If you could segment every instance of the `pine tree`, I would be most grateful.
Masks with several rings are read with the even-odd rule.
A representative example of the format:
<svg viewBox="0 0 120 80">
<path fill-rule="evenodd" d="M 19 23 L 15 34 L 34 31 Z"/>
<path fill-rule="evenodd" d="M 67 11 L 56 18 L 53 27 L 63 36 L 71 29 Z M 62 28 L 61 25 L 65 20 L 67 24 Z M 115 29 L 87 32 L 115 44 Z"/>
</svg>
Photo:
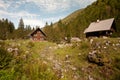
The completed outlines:
<svg viewBox="0 0 120 80">
<path fill-rule="evenodd" d="M 18 28 L 16 32 L 17 36 L 16 34 L 16 38 L 18 38 L 23 39 L 25 35 L 25 31 L 23 19 L 21 18 L 19 22 Z"/>
<path fill-rule="evenodd" d="M 7 39 L 12 39 L 12 38 L 13 34 L 12 36 L 14 29 L 15 31 L 14 26 L 15 25 L 11 22 L 7 20 L 9 19 L 4 19 L 0 20 L 0 39 L 6 40 Z"/>
<path fill-rule="evenodd" d="M 21 17 L 18 27 L 18 29 L 24 30 L 24 23 L 22 18 Z"/>
</svg>

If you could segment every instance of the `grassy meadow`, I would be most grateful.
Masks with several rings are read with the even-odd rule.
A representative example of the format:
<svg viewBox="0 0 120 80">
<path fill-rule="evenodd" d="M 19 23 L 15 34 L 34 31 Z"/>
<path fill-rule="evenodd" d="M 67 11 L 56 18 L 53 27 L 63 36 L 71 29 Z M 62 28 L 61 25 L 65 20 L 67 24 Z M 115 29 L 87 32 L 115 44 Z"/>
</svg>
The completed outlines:
<svg viewBox="0 0 120 80">
<path fill-rule="evenodd" d="M 86 39 L 82 40 L 79 42 L 73 42 L 69 44 L 65 43 L 66 44 L 58 44 L 50 42 L 44 41 L 46 42 L 35 42 L 28 40 L 12 40 L 0 41 L 0 80 L 119 80 L 120 78 L 120 39 L 114 38 L 108 38 L 106 39 L 100 38 L 98 39 Z M 89 54 L 93 52 L 95 52 L 95 55 L 89 58 Z"/>
</svg>

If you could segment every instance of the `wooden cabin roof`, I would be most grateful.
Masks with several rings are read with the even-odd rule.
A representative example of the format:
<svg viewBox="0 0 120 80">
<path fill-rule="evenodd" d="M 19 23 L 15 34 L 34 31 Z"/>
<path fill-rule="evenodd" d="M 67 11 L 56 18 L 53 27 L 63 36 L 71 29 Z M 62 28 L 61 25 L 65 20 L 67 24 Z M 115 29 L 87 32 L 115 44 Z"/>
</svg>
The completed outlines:
<svg viewBox="0 0 120 80">
<path fill-rule="evenodd" d="M 84 33 L 94 32 L 101 31 L 110 30 L 114 20 L 114 18 L 110 18 L 110 19 L 103 20 L 95 22 L 92 22 L 87 29 L 85 29 Z"/>
<path fill-rule="evenodd" d="M 45 36 L 47 35 L 39 28 L 37 28 L 37 29 L 33 31 L 30 35 L 31 36 L 32 36 L 38 31 L 39 31 Z"/>
</svg>

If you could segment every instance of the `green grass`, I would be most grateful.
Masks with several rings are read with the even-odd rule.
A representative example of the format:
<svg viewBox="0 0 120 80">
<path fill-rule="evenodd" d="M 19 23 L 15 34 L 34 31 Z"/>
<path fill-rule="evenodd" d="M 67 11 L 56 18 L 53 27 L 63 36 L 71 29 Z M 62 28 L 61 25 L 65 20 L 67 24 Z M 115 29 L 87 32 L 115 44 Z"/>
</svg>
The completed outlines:
<svg viewBox="0 0 120 80">
<path fill-rule="evenodd" d="M 0 45 L 4 45 L 3 49 L 6 50 L 11 47 L 14 48 L 18 48 L 19 55 L 17 56 L 12 56 L 12 60 L 11 60 L 9 65 L 5 66 L 7 67 L 3 69 L 0 69 L 0 80 L 42 80 L 77 80 L 77 79 L 74 78 L 74 76 L 77 76 L 78 80 L 86 80 L 87 80 L 89 75 L 95 79 L 96 80 L 119 80 L 120 68 L 120 46 L 118 46 L 118 42 L 120 45 L 120 39 L 112 38 L 105 39 L 99 38 L 100 39 L 95 39 L 93 40 L 93 44 L 90 44 L 89 40 L 82 41 L 80 42 L 72 43 L 71 42 L 72 46 L 65 46 L 62 48 L 58 47 L 58 45 L 54 43 L 48 42 L 34 42 L 27 40 L 19 40 L 15 41 L 9 40 L 1 42 L 0 41 Z M 88 62 L 87 56 L 89 52 L 93 51 L 93 49 L 99 50 L 102 55 L 102 58 L 105 63 L 105 65 L 104 66 L 100 66 L 94 63 L 92 63 Z M 57 64 L 62 64 L 60 65 L 62 72 L 63 78 L 61 78 L 57 77 L 58 73 L 57 71 L 53 69 L 54 65 L 55 65 L 53 61 L 56 61 L 57 59 Z M 106 45 L 106 41 L 110 41 L 110 45 Z M 49 56 L 50 58 L 52 55 L 53 59 L 52 60 L 48 60 Z M 65 59 L 66 55 L 67 55 L 71 56 L 67 59 Z M 96 43 L 97 45 L 99 43 L 100 48 L 96 47 Z M 68 63 L 64 62 L 66 61 L 70 61 Z M 76 68 L 76 70 L 71 69 L 73 68 Z M 12 54 L 14 53 L 10 53 L 8 54 Z M 42 56 L 43 54 L 44 56 L 44 57 Z M 103 48 L 106 47 L 108 48 Z"/>
</svg>

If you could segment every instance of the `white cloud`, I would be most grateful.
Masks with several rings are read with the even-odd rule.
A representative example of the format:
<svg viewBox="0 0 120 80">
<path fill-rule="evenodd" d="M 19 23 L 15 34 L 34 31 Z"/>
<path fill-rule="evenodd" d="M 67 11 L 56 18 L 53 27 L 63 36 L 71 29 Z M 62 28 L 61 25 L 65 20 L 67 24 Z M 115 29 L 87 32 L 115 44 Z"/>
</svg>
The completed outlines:
<svg viewBox="0 0 120 80">
<path fill-rule="evenodd" d="M 6 18 L 7 17 L 7 18 L 12 18 L 12 19 L 15 19 L 18 23 L 20 18 L 22 17 L 24 21 L 25 25 L 31 25 L 31 26 L 35 26 L 38 25 L 42 27 L 44 26 L 44 22 L 40 20 L 37 20 L 37 17 L 39 17 L 40 15 L 37 15 L 37 14 L 32 14 L 25 11 L 20 11 L 20 12 L 8 12 L 4 10 L 0 10 L 0 16 L 2 18 L 3 17 L 3 18 Z M 14 25 L 17 27 L 17 24 Z M 7 16 L 8 16 L 8 17 Z"/>
<path fill-rule="evenodd" d="M 2 8 L 6 10 L 6 9 L 11 5 L 4 2 L 5 1 L 0 0 L 0 8 Z"/>
<path fill-rule="evenodd" d="M 64 10 L 70 7 L 70 2 L 66 0 L 25 0 L 28 2 L 33 2 L 37 5 L 42 9 L 48 11 L 53 11 L 60 10 L 58 9 Z"/>
<path fill-rule="evenodd" d="M 71 8 L 71 7 L 76 5 L 76 4 L 82 7 L 83 8 L 84 6 L 85 8 L 87 4 L 88 6 L 88 4 L 93 2 L 97 0 L 26 0 L 26 2 L 33 2 L 37 5 L 42 9 L 48 11 L 49 11 L 63 10 L 63 11 L 70 8 Z"/>
<path fill-rule="evenodd" d="M 6 3 L 4 0 L 0 0 L 0 17 L 4 17 L 5 19 L 5 17 L 16 20 L 15 23 L 16 21 L 19 22 L 19 19 L 22 17 L 24 21 L 25 25 L 29 25 L 34 26 L 38 25 L 42 27 L 44 26 L 47 21 L 48 23 L 58 21 L 58 20 L 63 18 L 65 17 L 64 12 L 62 15 L 64 16 L 59 16 L 55 15 L 51 17 L 51 15 L 48 14 L 47 16 L 49 15 L 49 18 L 43 18 L 44 16 L 42 17 L 41 21 L 39 18 L 41 18 L 40 16 L 44 15 L 42 13 L 43 10 L 44 13 L 47 12 L 45 13 L 50 12 L 56 12 L 57 14 L 57 11 L 63 11 L 73 8 L 77 6 L 78 8 L 82 8 L 87 6 L 89 4 L 97 0 L 16 0 L 18 1 L 14 0 L 16 1 L 12 0 L 6 0 Z M 28 10 L 29 12 L 25 11 L 24 12 L 25 7 L 24 7 L 20 10 L 19 10 L 21 7 L 23 3 L 25 5 L 27 2 L 29 5 L 29 1 L 30 3 L 32 2 L 36 4 L 39 8 L 40 10 L 42 9 L 41 13 L 40 14 L 42 15 L 38 15 L 38 13 L 34 14 L 33 13 L 29 13 L 31 11 Z M 7 10 L 9 6 L 10 7 L 12 8 L 10 8 L 11 10 Z M 26 9 L 29 9 L 27 5 L 26 7 Z M 12 12 L 13 9 L 13 11 L 17 11 L 16 12 Z M 31 6 L 33 5 L 34 7 L 33 3 Z M 18 24 L 17 22 L 16 24 Z M 58 17 L 55 17 L 56 16 Z"/>
<path fill-rule="evenodd" d="M 45 24 L 43 21 L 35 19 L 23 19 L 25 24 L 26 25 L 30 25 L 36 27 L 34 26 L 38 26 L 43 27 Z"/>
<path fill-rule="evenodd" d="M 26 25 L 37 26 L 44 27 L 46 22 L 48 22 L 49 25 L 51 22 L 53 23 L 59 20 L 60 19 L 64 18 L 64 16 L 59 16 L 57 17 L 53 17 L 40 19 L 23 19 L 25 24 Z"/>
<path fill-rule="evenodd" d="M 32 18 L 36 18 L 37 16 L 41 16 L 40 15 L 29 13 L 25 11 L 19 11 L 21 12 L 10 13 L 15 17 L 19 17 Z"/>
<path fill-rule="evenodd" d="M 85 7 L 89 4 L 94 2 L 95 1 L 97 0 L 75 0 L 75 3 L 73 4 L 77 4 L 82 6 L 80 7 Z"/>
<path fill-rule="evenodd" d="M 45 18 L 43 20 L 44 22 L 48 22 L 50 25 L 51 21 L 53 23 L 59 21 L 59 20 L 64 18 L 66 16 L 59 16 L 55 17 Z"/>
<path fill-rule="evenodd" d="M 39 16 L 41 15 L 33 14 L 29 13 L 25 11 L 15 12 L 8 12 L 4 10 L 0 10 L 0 16 L 8 16 L 14 18 L 22 17 L 29 18 L 35 18 Z"/>
<path fill-rule="evenodd" d="M 93 2 L 97 0 L 20 0 L 16 1 L 12 0 L 8 0 L 6 4 L 3 0 L 0 0 L 0 8 L 2 8 L 6 9 L 10 6 L 14 6 L 14 9 L 19 7 L 20 6 L 22 5 L 20 4 L 25 4 L 31 2 L 35 3 L 38 7 L 40 7 L 41 10 L 49 12 L 51 11 L 52 12 L 62 10 L 60 11 L 64 11 L 68 9 L 72 8 L 72 7 L 77 5 L 81 7 L 82 8 L 87 6 L 85 5 L 89 5 L 88 4 Z"/>
</svg>

